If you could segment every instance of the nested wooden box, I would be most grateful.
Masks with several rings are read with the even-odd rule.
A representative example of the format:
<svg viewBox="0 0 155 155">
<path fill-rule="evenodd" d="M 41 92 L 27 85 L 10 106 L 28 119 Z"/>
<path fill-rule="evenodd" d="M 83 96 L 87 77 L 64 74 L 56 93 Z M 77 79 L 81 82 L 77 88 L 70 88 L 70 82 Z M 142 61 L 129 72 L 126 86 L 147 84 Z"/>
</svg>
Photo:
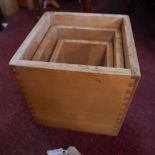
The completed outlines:
<svg viewBox="0 0 155 155">
<path fill-rule="evenodd" d="M 13 57 L 10 62 L 12 68 L 26 100 L 28 106 L 36 123 L 49 126 L 59 127 L 82 131 L 92 132 L 111 135 L 117 135 L 120 129 L 137 86 L 140 76 L 140 72 L 139 67 L 130 21 L 128 16 L 120 15 L 88 14 L 78 13 L 47 12 L 42 17 L 30 33 Z"/>
</svg>

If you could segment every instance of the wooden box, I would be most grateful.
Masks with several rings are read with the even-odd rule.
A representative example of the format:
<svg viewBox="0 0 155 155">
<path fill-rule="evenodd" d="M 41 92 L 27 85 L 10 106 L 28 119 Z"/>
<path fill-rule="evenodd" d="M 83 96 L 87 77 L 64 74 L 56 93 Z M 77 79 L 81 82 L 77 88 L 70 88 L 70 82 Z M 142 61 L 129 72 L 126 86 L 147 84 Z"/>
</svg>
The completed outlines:
<svg viewBox="0 0 155 155">
<path fill-rule="evenodd" d="M 78 64 L 96 66 L 107 66 L 106 62 L 109 62 L 108 58 L 111 59 L 110 57 L 107 57 L 107 53 L 109 53 L 109 51 L 106 51 L 107 47 L 107 44 L 105 43 L 92 41 L 78 40 L 59 40 L 56 46 L 50 61 L 53 62 L 63 63 L 72 64 Z"/>
<path fill-rule="evenodd" d="M 75 130 L 98 133 L 110 135 L 117 135 L 122 125 L 130 103 L 134 94 L 140 78 L 140 73 L 134 41 L 131 27 L 129 17 L 124 15 L 85 14 L 80 13 L 46 12 L 33 29 L 10 61 L 10 65 L 16 77 L 17 81 L 20 86 L 28 106 L 36 123 L 48 126 L 59 127 Z"/>
</svg>

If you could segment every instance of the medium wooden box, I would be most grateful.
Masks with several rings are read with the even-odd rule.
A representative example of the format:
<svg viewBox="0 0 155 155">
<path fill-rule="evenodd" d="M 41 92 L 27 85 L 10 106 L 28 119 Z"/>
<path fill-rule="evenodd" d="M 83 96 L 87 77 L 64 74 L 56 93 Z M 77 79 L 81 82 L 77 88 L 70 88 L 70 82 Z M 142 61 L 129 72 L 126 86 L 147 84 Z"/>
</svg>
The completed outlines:
<svg viewBox="0 0 155 155">
<path fill-rule="evenodd" d="M 49 126 L 58 127 L 82 131 L 98 133 L 110 135 L 117 135 L 122 125 L 130 103 L 134 94 L 140 78 L 140 72 L 139 67 L 130 21 L 128 16 L 120 15 L 89 14 L 77 13 L 47 12 L 42 17 L 24 41 L 11 60 L 10 64 L 18 83 L 25 98 L 28 106 L 36 123 Z"/>
</svg>

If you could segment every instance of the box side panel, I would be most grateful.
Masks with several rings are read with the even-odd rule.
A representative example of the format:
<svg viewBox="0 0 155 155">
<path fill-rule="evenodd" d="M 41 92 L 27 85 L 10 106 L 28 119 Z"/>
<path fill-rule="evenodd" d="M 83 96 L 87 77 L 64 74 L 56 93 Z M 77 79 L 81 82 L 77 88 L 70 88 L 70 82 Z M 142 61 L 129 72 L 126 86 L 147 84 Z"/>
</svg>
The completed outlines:
<svg viewBox="0 0 155 155">
<path fill-rule="evenodd" d="M 130 75 L 118 75 L 96 74 L 80 72 L 76 72 L 56 70 L 43 69 L 20 67 L 13 68 L 14 69 L 22 86 L 23 91 L 26 97 L 27 103 L 29 106 L 36 122 L 45 125 L 49 126 L 53 126 L 83 131 L 105 134 L 112 135 L 117 135 L 121 124 L 122 123 L 118 124 L 117 120 L 121 117 L 122 122 L 125 115 L 126 111 L 124 110 L 122 116 L 119 115 L 122 108 L 127 109 L 128 101 L 124 106 L 124 99 L 126 96 L 126 92 L 128 89 L 130 81 Z"/>
<path fill-rule="evenodd" d="M 96 28 L 119 28 L 121 25 L 122 20 L 123 16 L 112 15 L 94 14 L 88 13 L 90 14 L 80 13 L 70 13 L 58 12 L 54 12 L 53 15 L 54 15 L 53 20 L 53 24 L 56 25 L 60 25 L 77 26 L 88 26 Z"/>
<path fill-rule="evenodd" d="M 112 41 L 113 37 L 114 39 L 115 31 L 118 29 L 105 29 L 107 28 L 102 29 L 89 27 L 71 26 L 66 25 L 68 26 L 60 25 L 62 26 L 57 25 L 59 26 L 54 26 L 58 28 L 59 37 L 62 39 L 71 39 L 88 40 L 105 41 Z"/>
<path fill-rule="evenodd" d="M 124 49 L 125 65 L 126 68 L 131 68 L 132 75 L 133 77 L 137 77 L 137 78 L 141 76 L 140 71 L 139 64 L 138 60 L 137 55 L 135 44 L 133 36 L 133 34 L 131 26 L 130 20 L 128 16 L 127 16 L 123 19 L 122 26 L 122 33 L 123 41 Z"/>
<path fill-rule="evenodd" d="M 114 65 L 115 67 L 124 68 L 124 52 L 123 48 L 122 39 L 121 31 L 119 29 L 115 31 L 115 38 L 113 39 L 114 49 Z"/>
</svg>

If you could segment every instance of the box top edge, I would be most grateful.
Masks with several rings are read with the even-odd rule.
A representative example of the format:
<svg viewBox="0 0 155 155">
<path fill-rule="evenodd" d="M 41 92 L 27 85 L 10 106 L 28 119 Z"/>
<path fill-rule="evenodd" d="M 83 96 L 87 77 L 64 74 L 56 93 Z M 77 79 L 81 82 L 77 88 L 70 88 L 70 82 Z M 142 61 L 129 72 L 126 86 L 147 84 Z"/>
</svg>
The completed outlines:
<svg viewBox="0 0 155 155">
<path fill-rule="evenodd" d="M 48 13 L 46 14 L 59 15 L 77 15 L 82 16 L 80 15 L 85 16 L 104 16 L 107 17 L 105 16 L 110 17 L 116 17 L 123 18 L 130 17 L 128 15 L 118 14 L 109 14 L 95 13 L 89 13 L 75 12 L 64 12 L 52 11 L 48 11 L 44 13 L 44 14 Z"/>
<path fill-rule="evenodd" d="M 120 68 L 107 67 L 97 66 L 82 65 L 72 64 L 57 63 L 47 62 L 34 61 L 22 60 L 18 60 L 14 63 L 10 63 L 11 66 L 20 67 L 36 68 L 45 69 L 62 70 L 67 71 L 84 72 L 90 73 L 107 74 L 113 74 L 126 75 L 131 76 L 131 71 L 130 69 Z"/>
<path fill-rule="evenodd" d="M 141 77 L 141 73 L 138 59 L 137 52 L 134 39 L 132 27 L 130 19 L 130 17 L 128 16 L 123 20 L 127 23 L 123 24 L 125 25 L 126 34 L 128 34 L 128 37 L 125 39 L 127 39 L 129 56 L 131 71 L 131 75 L 134 77 Z"/>
</svg>

